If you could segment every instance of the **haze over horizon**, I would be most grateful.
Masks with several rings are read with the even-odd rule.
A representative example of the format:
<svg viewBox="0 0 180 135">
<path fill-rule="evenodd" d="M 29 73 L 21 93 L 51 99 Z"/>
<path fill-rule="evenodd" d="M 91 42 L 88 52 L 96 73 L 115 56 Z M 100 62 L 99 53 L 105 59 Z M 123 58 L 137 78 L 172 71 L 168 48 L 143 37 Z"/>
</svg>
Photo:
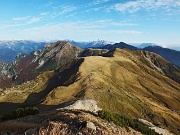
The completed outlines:
<svg viewBox="0 0 180 135">
<path fill-rule="evenodd" d="M 159 44 L 165 47 L 180 46 L 180 0 L 120 0 L 122 1 L 114 0 L 85 0 L 87 1 L 79 0 L 75 1 L 69 0 L 24 0 L 13 1 L 13 0 L 0 1 L 1 10 L 0 8 L 0 40 L 16 40 L 23 39 L 40 40 L 71 39 L 77 41 L 88 41 L 100 39 L 115 42 L 140 43 L 147 42 Z"/>
</svg>

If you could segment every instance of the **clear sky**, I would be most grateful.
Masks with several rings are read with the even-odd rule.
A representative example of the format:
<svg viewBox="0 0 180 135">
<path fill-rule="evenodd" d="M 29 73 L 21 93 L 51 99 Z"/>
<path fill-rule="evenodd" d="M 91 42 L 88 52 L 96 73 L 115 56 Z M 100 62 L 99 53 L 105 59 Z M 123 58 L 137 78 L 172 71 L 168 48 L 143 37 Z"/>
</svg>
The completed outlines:
<svg viewBox="0 0 180 135">
<path fill-rule="evenodd" d="M 69 39 L 77 41 L 88 41 L 100 39 L 116 42 L 123 41 L 129 43 L 134 43 L 149 42 L 167 45 L 169 44 L 180 45 L 180 0 L 0 0 L 0 40 L 16 40 L 23 39 L 42 40 L 65 39 Z"/>
</svg>

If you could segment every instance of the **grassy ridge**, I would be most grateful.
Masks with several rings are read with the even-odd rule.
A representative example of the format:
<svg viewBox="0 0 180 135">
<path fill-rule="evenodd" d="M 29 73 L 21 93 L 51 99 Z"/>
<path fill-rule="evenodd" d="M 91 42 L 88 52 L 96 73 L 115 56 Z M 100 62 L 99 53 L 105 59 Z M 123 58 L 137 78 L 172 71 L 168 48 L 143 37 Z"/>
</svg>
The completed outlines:
<svg viewBox="0 0 180 135">
<path fill-rule="evenodd" d="M 34 101 L 34 103 L 41 100 L 43 105 L 58 105 L 65 102 L 83 98 L 92 99 L 96 100 L 99 106 L 104 109 L 109 111 L 111 110 L 115 112 L 119 113 L 131 118 L 144 118 L 154 123 L 172 131 L 177 134 L 179 133 L 178 129 L 180 126 L 180 116 L 178 112 L 180 111 L 179 105 L 180 103 L 180 84 L 157 72 L 157 69 L 154 69 L 154 65 L 146 58 L 139 52 L 133 52 L 126 50 L 122 50 L 118 49 L 112 53 L 111 57 L 101 57 L 97 56 L 89 57 L 85 57 L 83 62 L 76 66 L 71 68 L 66 68 L 66 73 L 70 73 L 66 81 L 66 74 L 63 74 L 58 70 L 54 72 L 46 72 L 39 76 L 39 84 L 34 86 L 31 88 L 26 87 L 26 89 L 20 89 L 18 90 L 24 94 L 18 94 L 15 99 L 12 93 L 6 95 L 2 98 L 0 97 L 1 102 L 6 102 L 7 100 L 11 100 L 11 102 L 16 102 L 17 99 L 24 99 L 28 96 L 28 102 Z M 35 94 L 30 96 L 29 96 L 31 92 Z M 47 93 L 46 88 L 49 88 Z"/>
</svg>

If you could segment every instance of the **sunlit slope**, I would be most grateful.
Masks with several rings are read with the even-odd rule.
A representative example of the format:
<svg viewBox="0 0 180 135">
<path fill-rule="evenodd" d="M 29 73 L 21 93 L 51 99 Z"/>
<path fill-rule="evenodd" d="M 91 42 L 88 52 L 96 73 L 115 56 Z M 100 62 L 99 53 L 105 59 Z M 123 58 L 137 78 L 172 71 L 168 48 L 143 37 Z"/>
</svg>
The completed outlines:
<svg viewBox="0 0 180 135">
<path fill-rule="evenodd" d="M 47 97 L 44 103 L 49 105 L 58 104 L 61 102 L 79 98 L 91 98 L 96 100 L 102 108 L 113 111 L 119 112 L 132 117 L 137 118 L 143 118 L 148 119 L 152 121 L 156 124 L 164 125 L 172 129 L 179 129 L 176 127 L 180 127 L 180 118 L 179 114 L 180 108 L 180 84 L 159 73 L 159 72 L 163 72 L 156 67 L 152 68 L 153 64 L 145 58 L 141 52 L 132 52 L 130 51 L 117 49 L 116 51 L 112 53 L 114 57 L 100 57 L 96 56 L 92 57 L 86 57 L 83 62 L 79 68 L 79 74 L 78 81 L 68 86 L 61 86 L 54 89 Z M 143 58 L 145 60 L 142 62 Z"/>
<path fill-rule="evenodd" d="M 78 59 L 71 64 L 59 69 L 42 73 L 35 79 L 24 83 L 13 88 L 6 88 L 11 91 L 3 96 L 0 96 L 1 107 L 0 114 L 4 113 L 19 106 L 31 104 L 39 106 L 43 110 L 50 106 L 54 106 L 66 102 L 83 98 L 92 99 L 96 100 L 99 106 L 106 110 L 113 111 L 135 118 L 142 118 L 151 121 L 155 124 L 160 125 L 178 133 L 178 127 L 180 127 L 180 84 L 167 77 L 161 67 L 161 66 L 166 67 L 165 65 L 170 64 L 165 60 L 160 58 L 154 54 L 150 57 L 150 53 L 142 51 L 135 51 L 133 52 L 128 50 L 116 49 L 116 50 L 108 53 L 105 57 L 97 56 L 92 56 Z M 177 68 L 177 78 L 180 70 Z M 156 61 L 152 61 L 151 58 L 156 58 Z M 177 67 L 173 67 L 173 72 L 176 68 Z"/>
</svg>

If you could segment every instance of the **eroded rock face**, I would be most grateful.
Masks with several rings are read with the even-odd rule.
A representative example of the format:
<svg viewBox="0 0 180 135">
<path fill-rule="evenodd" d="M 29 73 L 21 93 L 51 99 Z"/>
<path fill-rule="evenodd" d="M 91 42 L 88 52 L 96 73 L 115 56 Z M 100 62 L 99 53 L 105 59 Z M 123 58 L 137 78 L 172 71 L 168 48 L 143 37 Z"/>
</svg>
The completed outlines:
<svg viewBox="0 0 180 135">
<path fill-rule="evenodd" d="M 93 112 L 98 112 L 96 111 L 103 110 L 97 106 L 97 102 L 95 100 L 89 99 L 85 99 L 83 100 L 78 100 L 74 103 L 73 104 L 63 108 L 59 108 L 62 109 L 76 109 L 85 110 Z"/>
<path fill-rule="evenodd" d="M 172 63 L 176 64 L 176 65 L 180 66 L 180 59 L 179 61 L 180 57 L 180 51 L 173 50 L 171 49 L 165 48 L 158 46 L 149 46 L 147 47 L 146 47 L 142 50 L 144 50 L 156 53 L 157 54 L 158 54 Z"/>
<path fill-rule="evenodd" d="M 79 56 L 82 51 L 82 49 L 73 45 L 72 45 L 66 41 L 59 41 L 57 42 L 48 44 L 42 49 L 36 51 L 28 55 L 22 54 L 17 55 L 15 59 L 12 64 L 8 64 L 0 63 L 0 84 L 5 87 L 7 86 L 5 85 L 11 86 L 11 84 L 15 83 L 20 84 L 24 82 L 32 79 L 38 75 L 40 73 L 44 71 L 50 70 L 54 70 L 58 69 L 62 67 L 68 63 L 70 63 Z"/>
<path fill-rule="evenodd" d="M 175 81 L 179 83 L 180 83 L 179 73 L 178 72 L 180 71 L 180 67 L 168 62 L 167 60 L 160 56 L 152 52 L 145 51 L 141 51 L 141 52 L 145 59 L 146 58 L 148 60 L 151 65 L 149 66 L 151 67 L 157 71 L 158 72 L 164 75 L 165 75 Z"/>
<path fill-rule="evenodd" d="M 155 132 L 156 132 L 163 135 L 173 135 L 173 133 L 171 133 L 167 130 L 156 126 L 150 122 L 146 120 L 142 119 L 138 119 L 139 121 L 146 125 L 151 129 L 155 130 Z"/>
</svg>

